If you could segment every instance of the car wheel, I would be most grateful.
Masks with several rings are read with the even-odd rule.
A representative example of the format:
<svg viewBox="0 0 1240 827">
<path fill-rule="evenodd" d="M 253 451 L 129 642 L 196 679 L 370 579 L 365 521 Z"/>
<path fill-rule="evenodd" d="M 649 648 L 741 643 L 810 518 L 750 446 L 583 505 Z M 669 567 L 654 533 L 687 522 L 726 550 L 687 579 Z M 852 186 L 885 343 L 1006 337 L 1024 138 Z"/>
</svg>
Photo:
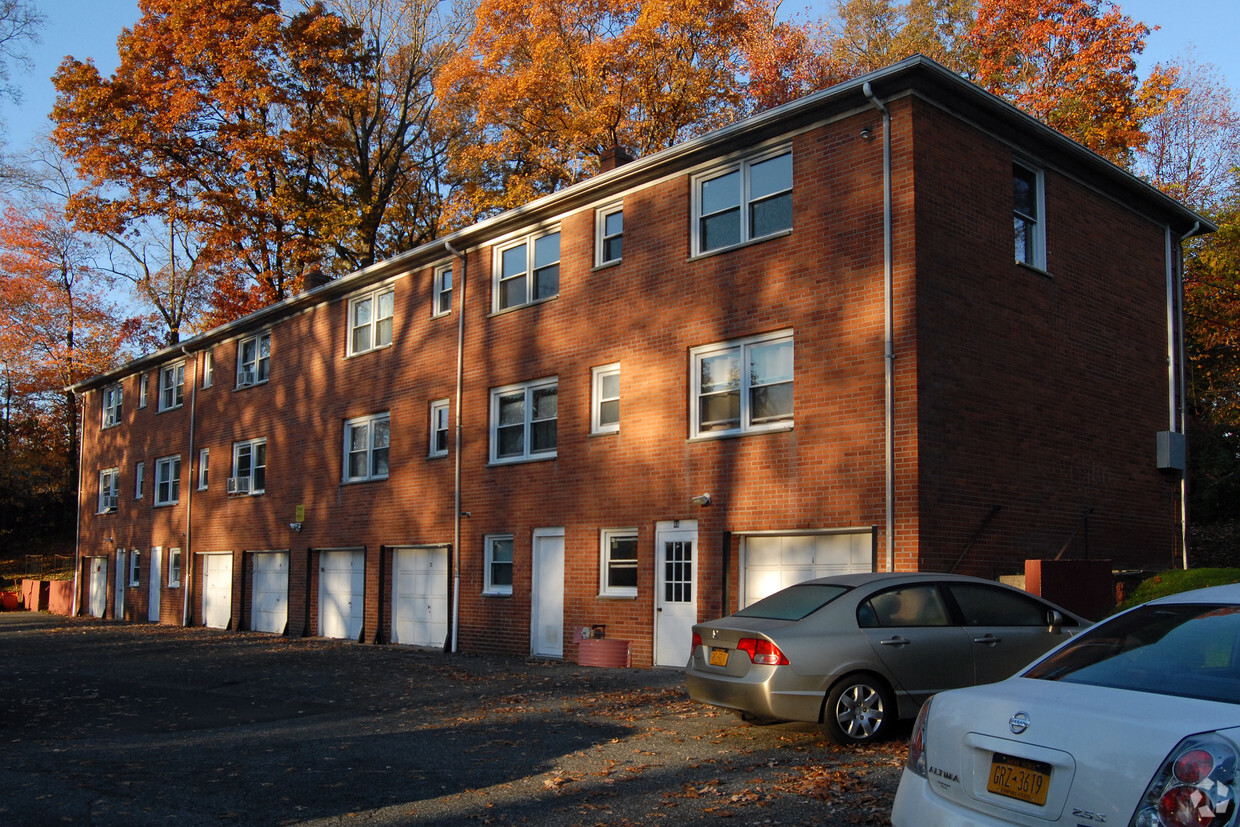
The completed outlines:
<svg viewBox="0 0 1240 827">
<path fill-rule="evenodd" d="M 829 739 L 838 744 L 845 745 L 868 743 L 884 736 L 890 728 L 897 715 L 894 697 L 883 681 L 876 676 L 862 673 L 850 676 L 837 683 L 828 694 L 822 717 L 822 729 Z"/>
</svg>

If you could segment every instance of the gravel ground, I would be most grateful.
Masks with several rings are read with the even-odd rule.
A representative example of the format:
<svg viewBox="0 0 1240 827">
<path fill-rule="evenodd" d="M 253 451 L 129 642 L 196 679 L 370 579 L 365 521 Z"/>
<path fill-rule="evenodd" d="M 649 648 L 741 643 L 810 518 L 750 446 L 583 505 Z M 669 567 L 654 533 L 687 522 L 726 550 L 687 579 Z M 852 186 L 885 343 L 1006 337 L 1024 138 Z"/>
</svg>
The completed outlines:
<svg viewBox="0 0 1240 827">
<path fill-rule="evenodd" d="M 458 655 L 400 647 L 110 622 L 20 612 L 0 614 L 0 663 L 5 672 L 0 700 L 0 822 L 25 825 L 56 824 L 123 825 L 141 824 L 400 825 L 489 824 L 586 825 L 675 824 L 722 819 L 741 825 L 885 825 L 905 752 L 906 725 L 891 742 L 854 750 L 833 747 L 810 725 L 743 726 L 732 716 L 688 700 L 679 670 L 601 669 L 534 660 Z"/>
</svg>

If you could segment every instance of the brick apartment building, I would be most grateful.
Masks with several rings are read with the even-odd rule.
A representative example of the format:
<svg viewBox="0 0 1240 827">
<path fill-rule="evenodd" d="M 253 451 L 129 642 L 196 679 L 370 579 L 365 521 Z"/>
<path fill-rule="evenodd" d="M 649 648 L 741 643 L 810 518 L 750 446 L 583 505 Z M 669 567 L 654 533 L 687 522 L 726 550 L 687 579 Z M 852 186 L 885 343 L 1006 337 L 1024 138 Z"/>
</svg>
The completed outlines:
<svg viewBox="0 0 1240 827">
<path fill-rule="evenodd" d="M 1107 557 L 1116 568 L 1167 568 L 1182 555 L 1184 462 L 1180 405 L 1180 240 L 1212 225 L 1145 184 L 931 61 L 916 57 L 595 177 L 76 385 L 83 407 L 77 611 L 97 616 L 575 659 L 583 627 L 605 626 L 606 637 L 631 641 L 633 665 L 683 665 L 693 621 L 719 616 L 805 576 L 857 570 L 949 570 L 989 577 L 1021 571 L 1026 557 Z"/>
</svg>

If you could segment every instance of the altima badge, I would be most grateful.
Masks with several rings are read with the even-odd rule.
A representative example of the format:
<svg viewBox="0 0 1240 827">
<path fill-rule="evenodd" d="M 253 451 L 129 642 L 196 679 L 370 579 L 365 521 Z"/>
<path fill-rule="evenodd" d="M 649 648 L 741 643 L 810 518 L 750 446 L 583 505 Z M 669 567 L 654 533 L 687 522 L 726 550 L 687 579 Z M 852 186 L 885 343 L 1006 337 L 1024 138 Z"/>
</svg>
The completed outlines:
<svg viewBox="0 0 1240 827">
<path fill-rule="evenodd" d="M 1012 733 L 1019 735 L 1026 731 L 1030 725 L 1030 720 L 1027 714 L 1023 712 L 1018 712 L 1009 719 L 1009 727 Z"/>
<path fill-rule="evenodd" d="M 719 633 L 718 630 L 711 630 L 711 635 L 712 639 L 717 639 Z"/>
</svg>

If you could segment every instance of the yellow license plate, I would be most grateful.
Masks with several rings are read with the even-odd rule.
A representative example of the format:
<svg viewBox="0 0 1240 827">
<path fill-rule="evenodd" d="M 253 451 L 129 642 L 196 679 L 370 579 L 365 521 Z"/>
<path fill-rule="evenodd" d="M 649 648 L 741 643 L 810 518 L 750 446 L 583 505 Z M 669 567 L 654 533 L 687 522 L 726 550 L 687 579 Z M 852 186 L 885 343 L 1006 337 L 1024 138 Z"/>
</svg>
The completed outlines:
<svg viewBox="0 0 1240 827">
<path fill-rule="evenodd" d="M 727 666 L 729 654 L 729 650 L 722 648 L 712 648 L 709 655 L 709 665 L 723 667 Z"/>
<path fill-rule="evenodd" d="M 1036 761 L 996 753 L 993 755 L 987 787 L 989 792 L 1041 806 L 1045 805 L 1049 786 L 1051 767 L 1048 763 Z"/>
</svg>

